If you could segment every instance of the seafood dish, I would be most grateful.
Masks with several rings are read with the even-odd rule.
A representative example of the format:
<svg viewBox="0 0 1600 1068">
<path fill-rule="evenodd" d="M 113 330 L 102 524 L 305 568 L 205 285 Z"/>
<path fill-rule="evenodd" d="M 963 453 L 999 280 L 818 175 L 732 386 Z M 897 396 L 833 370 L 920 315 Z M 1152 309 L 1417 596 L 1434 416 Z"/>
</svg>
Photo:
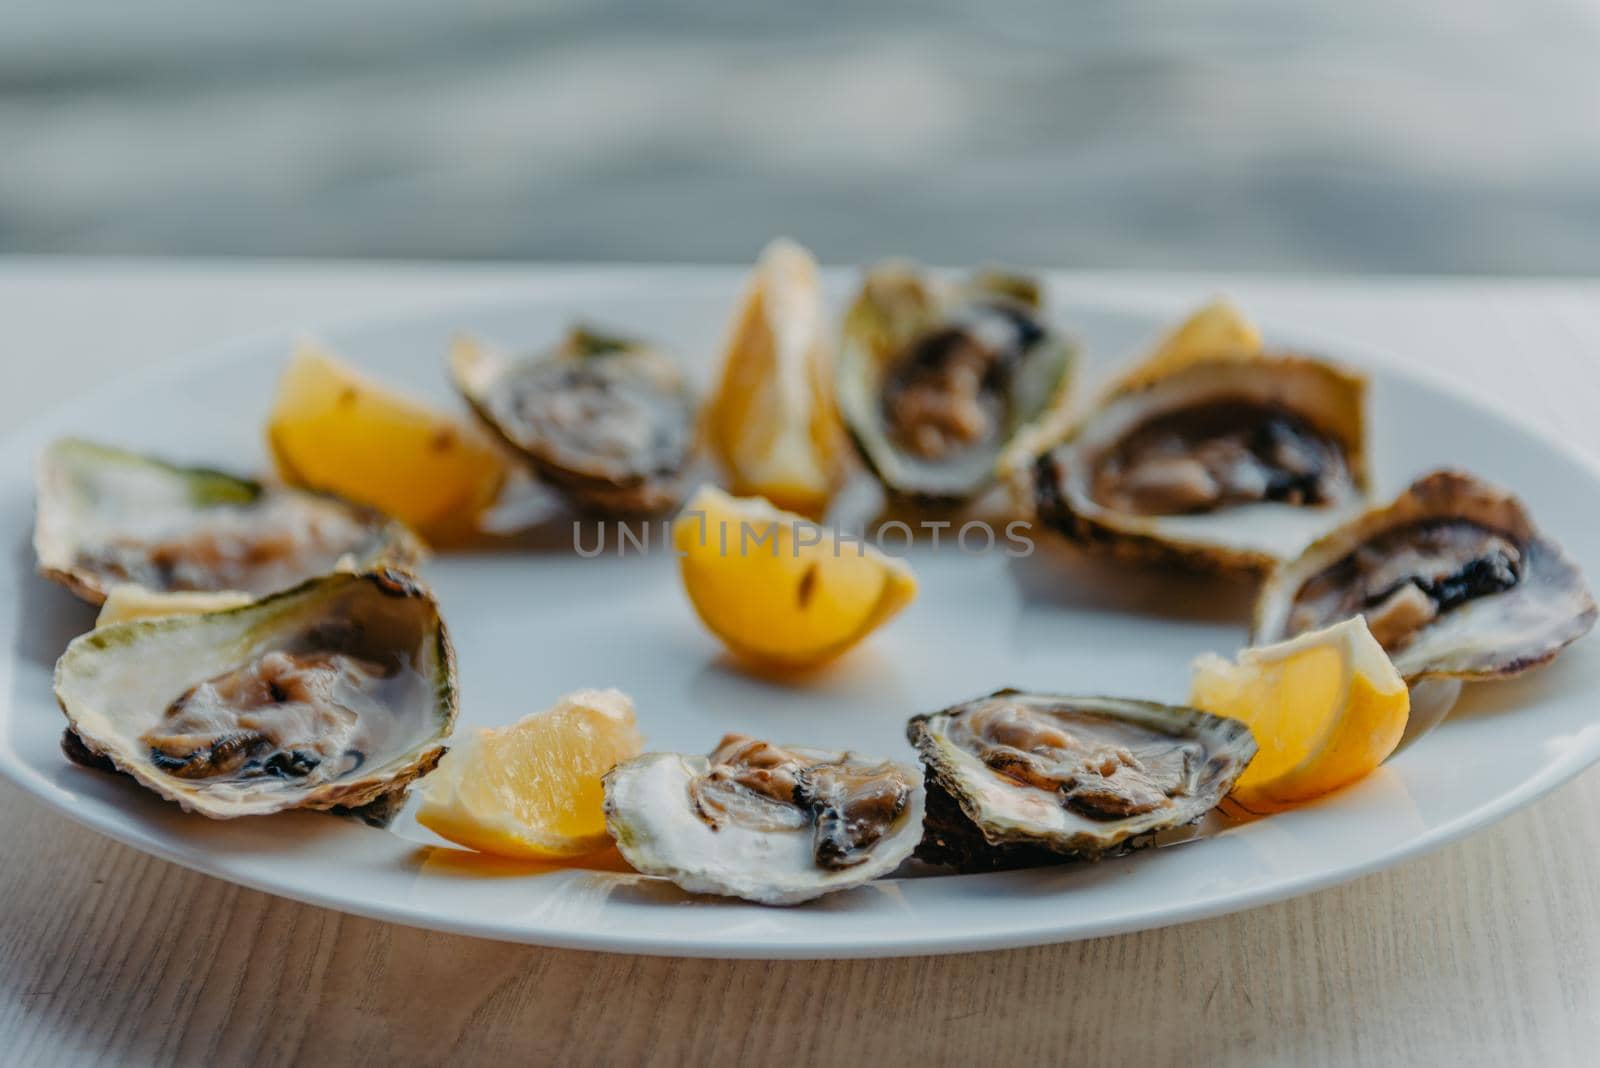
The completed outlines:
<svg viewBox="0 0 1600 1068">
<path fill-rule="evenodd" d="M 408 806 L 408 791 L 429 775 L 413 813 L 431 849 L 464 848 L 560 866 L 608 854 L 664 891 L 791 907 L 835 894 L 842 909 L 875 880 L 1105 862 L 1245 816 L 1264 819 L 1353 785 L 1447 711 L 1462 684 L 1513 677 L 1551 662 L 1591 630 L 1600 612 L 1580 567 L 1513 491 L 1467 470 L 1373 471 L 1367 376 L 1323 357 L 1274 348 L 1230 304 L 1209 304 L 1107 382 L 1082 383 L 1078 344 L 1035 277 L 988 267 L 959 276 L 893 260 L 867 268 L 838 319 L 830 317 L 816 261 L 796 244 L 769 245 L 733 307 L 718 382 L 703 406 L 679 362 L 657 343 L 577 325 L 547 351 L 520 357 L 464 336 L 438 355 L 456 413 L 412 400 L 326 354 L 299 351 L 264 436 L 279 475 L 259 480 L 68 437 L 38 456 L 33 544 L 38 573 L 103 610 L 93 629 L 67 643 L 53 671 L 66 755 L 199 816 L 225 821 L 301 810 L 354 812 L 379 825 Z M 704 628 L 766 686 L 803 688 L 914 605 L 919 586 L 910 564 L 877 549 L 842 554 L 830 511 L 853 478 L 889 508 L 965 508 L 998 496 L 1006 519 L 1038 528 L 1087 565 L 1205 573 L 1256 587 L 1253 619 L 1241 619 L 1238 657 L 1201 656 L 1189 695 L 1079 695 L 1070 677 L 971 698 L 941 694 L 931 708 L 849 707 L 893 726 L 886 752 L 858 752 L 798 723 L 776 741 L 741 730 L 679 752 L 645 751 L 652 705 L 598 681 L 512 723 L 456 733 L 462 683 L 439 601 L 426 582 L 425 535 L 438 553 L 501 533 L 484 525 L 511 467 L 553 492 L 578 519 L 660 517 L 685 595 L 677 620 Z M 734 494 L 699 475 L 702 436 Z M 1374 490 L 1413 481 L 1385 504 Z"/>
</svg>

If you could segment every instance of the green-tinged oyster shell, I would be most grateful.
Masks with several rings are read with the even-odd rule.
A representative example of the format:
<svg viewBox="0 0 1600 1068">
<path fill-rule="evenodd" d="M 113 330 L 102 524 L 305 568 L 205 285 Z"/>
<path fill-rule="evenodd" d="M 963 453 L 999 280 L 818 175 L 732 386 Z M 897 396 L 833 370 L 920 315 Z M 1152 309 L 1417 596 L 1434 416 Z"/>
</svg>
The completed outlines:
<svg viewBox="0 0 1600 1068">
<path fill-rule="evenodd" d="M 92 603 L 101 603 L 116 584 L 135 584 L 156 592 L 238 591 L 257 596 L 281 590 L 331 570 L 413 565 L 424 553 L 421 543 L 402 525 L 373 510 L 324 495 L 273 486 L 210 469 L 180 466 L 127 451 L 78 439 L 62 439 L 48 447 L 38 461 L 34 544 L 39 571 Z"/>
<path fill-rule="evenodd" d="M 1156 832 L 1197 821 L 1223 799 L 1256 752 L 1256 743 L 1244 723 L 1184 707 L 1106 697 L 1076 697 L 1003 690 L 909 722 L 908 736 L 924 763 L 927 796 L 926 832 L 917 857 L 965 871 L 993 870 L 1120 854 L 1150 843 Z"/>
<path fill-rule="evenodd" d="M 74 639 L 55 667 L 55 693 L 70 725 L 64 749 L 79 762 L 111 766 L 185 808 L 217 819 L 266 814 L 287 809 L 361 808 L 379 801 L 432 769 L 444 750 L 457 710 L 454 653 L 433 597 L 413 577 L 400 571 L 326 575 L 236 609 L 118 623 Z"/>
</svg>

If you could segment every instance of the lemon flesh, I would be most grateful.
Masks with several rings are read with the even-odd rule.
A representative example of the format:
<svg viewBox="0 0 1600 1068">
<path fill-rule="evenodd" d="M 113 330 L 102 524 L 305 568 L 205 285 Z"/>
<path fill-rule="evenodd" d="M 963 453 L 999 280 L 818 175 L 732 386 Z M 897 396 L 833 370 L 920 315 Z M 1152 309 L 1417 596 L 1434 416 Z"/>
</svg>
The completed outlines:
<svg viewBox="0 0 1600 1068">
<path fill-rule="evenodd" d="M 814 666 L 838 657 L 913 601 L 918 586 L 909 566 L 867 545 L 840 537 L 797 514 L 781 511 L 760 498 L 735 498 L 713 487 L 704 487 L 673 522 L 673 537 L 686 594 L 705 625 L 739 655 L 762 665 L 793 668 Z"/>
<path fill-rule="evenodd" d="M 1235 785 L 1230 803 L 1250 813 L 1268 812 L 1311 800 L 1361 779 L 1377 767 L 1395 750 L 1404 733 L 1410 706 L 1408 687 L 1362 619 L 1358 617 L 1278 644 L 1243 650 L 1234 663 L 1212 654 L 1195 661 L 1190 703 L 1200 709 L 1246 722 L 1258 743 L 1258 754 Z"/>
<path fill-rule="evenodd" d="M 268 444 L 279 474 L 287 482 L 370 505 L 410 525 L 436 546 L 459 540 L 473 532 L 478 516 L 494 502 L 507 473 L 505 456 L 477 428 L 388 389 L 317 346 L 307 343 L 299 344 L 281 378 L 267 429 Z"/>
<path fill-rule="evenodd" d="M 434 772 L 424 780 L 418 822 L 449 840 L 486 853 L 529 859 L 563 859 L 591 854 L 609 844 L 603 812 L 602 776 L 618 763 L 636 757 L 644 748 L 631 701 L 617 690 L 577 691 L 562 698 L 553 708 L 498 729 L 480 728 L 455 741 Z"/>
<path fill-rule="evenodd" d="M 762 496 L 782 507 L 820 517 L 846 469 L 848 448 L 833 400 L 832 340 L 815 261 L 805 248 L 781 238 L 764 249 L 735 310 L 728 337 L 720 379 L 706 409 L 706 437 L 736 493 Z"/>
</svg>

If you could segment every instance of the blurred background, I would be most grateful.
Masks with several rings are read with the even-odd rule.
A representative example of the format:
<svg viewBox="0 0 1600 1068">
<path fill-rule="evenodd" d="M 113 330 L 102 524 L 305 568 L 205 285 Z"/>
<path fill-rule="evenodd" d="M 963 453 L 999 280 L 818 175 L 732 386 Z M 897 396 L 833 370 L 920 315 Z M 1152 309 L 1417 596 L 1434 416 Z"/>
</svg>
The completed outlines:
<svg viewBox="0 0 1600 1068">
<path fill-rule="evenodd" d="M 1317 4 L 1278 0 L 958 2 L 524 0 L 515 4 L 409 0 L 0 0 L 0 251 L 27 252 L 746 261 L 773 232 L 790 232 L 836 263 L 900 251 L 944 263 L 993 257 L 1042 265 L 1431 272 L 1600 273 L 1600 0 L 1354 0 Z"/>
</svg>

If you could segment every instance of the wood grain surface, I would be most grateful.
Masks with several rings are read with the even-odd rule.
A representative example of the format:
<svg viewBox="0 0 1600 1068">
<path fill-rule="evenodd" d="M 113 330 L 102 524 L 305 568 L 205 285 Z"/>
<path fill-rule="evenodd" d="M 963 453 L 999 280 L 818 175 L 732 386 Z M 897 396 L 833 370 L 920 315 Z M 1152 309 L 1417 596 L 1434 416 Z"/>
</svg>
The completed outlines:
<svg viewBox="0 0 1600 1068">
<path fill-rule="evenodd" d="M 687 961 L 555 951 L 421 932 L 292 903 L 191 873 L 96 836 L 1 784 L 0 1062 L 233 1064 L 614 1063 L 1044 1063 L 1097 1064 L 1594 1063 L 1600 1029 L 1600 771 L 1594 771 L 1472 839 L 1332 890 L 1225 918 L 1063 946 L 937 958 L 836 962 Z M 178 265 L 0 260 L 1 426 L 67 396 L 82 378 L 258 328 L 513 289 L 527 281 L 516 269 Z M 1409 355 L 1599 453 L 1600 286 L 1413 282 L 1280 282 L 1119 275 L 1083 278 L 1085 290 L 1154 293 L 1185 301 L 1224 288 L 1265 318 Z"/>
</svg>

